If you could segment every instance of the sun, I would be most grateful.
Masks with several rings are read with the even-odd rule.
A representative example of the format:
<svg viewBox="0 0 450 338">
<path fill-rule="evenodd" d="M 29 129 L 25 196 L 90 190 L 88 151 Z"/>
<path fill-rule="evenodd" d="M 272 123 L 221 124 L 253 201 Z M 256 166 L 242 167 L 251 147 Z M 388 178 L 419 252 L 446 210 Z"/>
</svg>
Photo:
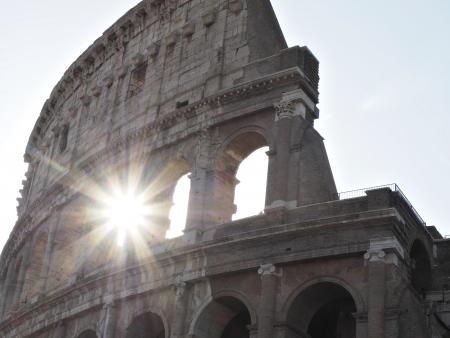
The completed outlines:
<svg viewBox="0 0 450 338">
<path fill-rule="evenodd" d="M 130 190 L 125 192 L 119 191 L 114 192 L 105 202 L 105 207 L 102 213 L 110 229 L 117 232 L 117 241 L 120 246 L 124 245 L 128 233 L 139 230 L 137 229 L 146 224 L 150 211 L 150 207 L 145 202 L 144 198 L 136 194 L 133 190 Z"/>
</svg>

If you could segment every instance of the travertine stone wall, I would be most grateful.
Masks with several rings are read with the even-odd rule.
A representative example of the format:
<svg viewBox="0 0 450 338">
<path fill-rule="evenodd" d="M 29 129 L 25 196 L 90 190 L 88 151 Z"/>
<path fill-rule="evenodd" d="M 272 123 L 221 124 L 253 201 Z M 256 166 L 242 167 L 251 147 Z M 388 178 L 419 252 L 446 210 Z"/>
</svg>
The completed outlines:
<svg viewBox="0 0 450 338">
<path fill-rule="evenodd" d="M 128 337 L 153 330 L 156 337 L 228 337 L 239 329 L 244 337 L 304 337 L 321 328 L 314 324 L 321 309 L 336 301 L 341 310 L 340 333 L 353 337 L 404 337 L 414 332 L 424 337 L 438 329 L 439 316 L 427 321 L 422 308 L 434 311 L 435 302 L 423 300 L 441 285 L 433 276 L 449 275 L 435 267 L 437 235 L 433 238 L 403 195 L 389 189 L 378 189 L 351 200 L 339 200 L 321 135 L 313 127 L 318 116 L 318 61 L 306 47 L 287 47 L 269 0 L 145 0 L 125 14 L 68 69 L 45 104 L 29 140 L 24 160 L 30 163 L 18 208 L 19 218 L 0 259 L 0 337 Z M 122 183 L 131 175 L 137 175 L 140 189 L 148 188 L 148 201 L 159 206 L 159 214 L 150 219 L 138 241 L 117 247 L 114 236 L 103 229 L 92 213 L 112 179 Z M 265 213 L 232 223 L 237 166 L 253 151 L 264 146 L 269 147 Z M 170 240 L 165 239 L 173 191 L 178 178 L 188 173 L 191 181 L 188 214 L 184 236 Z"/>
</svg>

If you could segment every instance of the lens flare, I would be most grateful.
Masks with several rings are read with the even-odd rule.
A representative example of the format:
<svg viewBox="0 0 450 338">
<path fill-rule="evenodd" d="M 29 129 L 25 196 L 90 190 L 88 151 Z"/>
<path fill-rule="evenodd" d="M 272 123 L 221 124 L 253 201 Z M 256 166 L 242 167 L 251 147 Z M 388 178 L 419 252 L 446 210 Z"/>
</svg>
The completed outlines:
<svg viewBox="0 0 450 338">
<path fill-rule="evenodd" d="M 135 231 L 146 223 L 147 216 L 150 214 L 150 208 L 146 205 L 144 200 L 133 191 L 128 191 L 126 192 L 117 192 L 106 201 L 106 207 L 103 212 L 103 214 L 107 221 L 108 226 L 113 230 L 117 231 L 117 240 L 119 245 L 123 246 L 127 236 L 127 233 Z"/>
</svg>

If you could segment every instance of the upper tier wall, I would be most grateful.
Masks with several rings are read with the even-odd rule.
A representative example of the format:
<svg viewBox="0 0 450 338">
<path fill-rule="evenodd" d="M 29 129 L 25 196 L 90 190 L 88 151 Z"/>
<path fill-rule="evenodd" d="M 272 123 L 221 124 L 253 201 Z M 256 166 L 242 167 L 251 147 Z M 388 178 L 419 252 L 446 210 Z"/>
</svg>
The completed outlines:
<svg viewBox="0 0 450 338">
<path fill-rule="evenodd" d="M 298 66 L 309 76 L 312 100 L 317 102 L 318 62 L 307 49 L 282 54 L 270 60 L 266 58 L 280 53 L 286 44 L 269 1 L 220 0 L 160 1 L 143 1 L 121 18 L 72 65 L 55 88 L 44 106 L 30 138 L 25 157 L 26 161 L 31 163 L 22 192 L 19 209 L 19 217 L 28 204 L 40 196 L 45 189 L 75 165 L 83 162 L 103 149 L 114 140 L 122 138 L 137 128 L 166 119 L 175 111 L 186 106 L 191 106 L 225 89 L 253 80 L 277 70 Z"/>
<path fill-rule="evenodd" d="M 68 244 L 84 222 L 80 218 L 68 217 L 66 213 L 84 190 L 103 182 L 111 173 L 120 174 L 123 168 L 138 163 L 150 181 L 174 160 L 186 160 L 184 168 L 191 172 L 191 190 L 190 205 L 187 225 L 197 240 L 206 226 L 229 221 L 232 215 L 235 178 L 221 164 L 228 161 L 229 155 L 252 145 L 258 146 L 265 142 L 270 148 L 266 205 L 274 208 L 283 205 L 289 207 L 327 201 L 334 198 L 336 190 L 321 136 L 313 128 L 313 120 L 318 117 L 318 62 L 306 47 L 287 48 L 269 1 L 263 0 L 197 0 L 183 1 L 145 1 L 130 11 L 107 31 L 71 66 L 46 103 L 30 138 L 25 158 L 30 164 L 19 205 L 19 218 L 2 253 L 0 264 L 0 276 L 19 252 L 28 253 L 37 234 L 51 228 L 52 233 L 67 232 Z M 236 136 L 242 144 L 227 143 Z M 49 240 L 48 251 L 52 250 L 53 240 Z M 248 133 L 241 138 L 237 137 L 244 132 Z"/>
</svg>

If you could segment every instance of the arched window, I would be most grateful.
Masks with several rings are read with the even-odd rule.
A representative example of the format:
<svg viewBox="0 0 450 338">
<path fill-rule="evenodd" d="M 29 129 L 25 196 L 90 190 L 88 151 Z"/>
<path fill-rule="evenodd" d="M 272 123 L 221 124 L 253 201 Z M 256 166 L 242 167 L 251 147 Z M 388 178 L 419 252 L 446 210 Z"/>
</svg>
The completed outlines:
<svg viewBox="0 0 450 338">
<path fill-rule="evenodd" d="M 132 71 L 129 84 L 127 96 L 129 98 L 134 96 L 141 92 L 144 87 L 145 83 L 147 68 L 148 64 L 145 62 L 139 65 Z"/>
<path fill-rule="evenodd" d="M 189 200 L 190 190 L 190 173 L 189 173 L 182 176 L 178 181 L 174 189 L 172 197 L 172 206 L 169 213 L 170 226 L 166 234 L 166 238 L 172 238 L 177 237 L 183 235 L 183 231 L 185 227 Z"/>
<path fill-rule="evenodd" d="M 209 207 L 216 223 L 225 223 L 235 219 L 257 214 L 263 211 L 265 203 L 265 191 L 267 180 L 267 172 L 268 162 L 265 153 L 267 150 L 268 143 L 265 138 L 261 133 L 254 131 L 248 131 L 233 138 L 221 151 L 218 157 L 216 167 L 216 177 L 214 187 L 214 198 Z M 233 216 L 238 209 L 238 215 Z"/>
<path fill-rule="evenodd" d="M 264 147 L 255 151 L 242 161 L 238 169 L 236 176 L 239 183 L 236 187 L 234 199 L 234 203 L 236 206 L 236 213 L 232 216 L 233 220 L 239 219 L 251 216 L 257 215 L 263 212 L 265 205 L 266 188 L 267 182 L 268 159 L 266 153 L 268 151 L 268 147 Z"/>
<path fill-rule="evenodd" d="M 69 127 L 67 124 L 62 127 L 59 137 L 59 152 L 62 153 L 67 149 L 69 132 Z"/>
</svg>

